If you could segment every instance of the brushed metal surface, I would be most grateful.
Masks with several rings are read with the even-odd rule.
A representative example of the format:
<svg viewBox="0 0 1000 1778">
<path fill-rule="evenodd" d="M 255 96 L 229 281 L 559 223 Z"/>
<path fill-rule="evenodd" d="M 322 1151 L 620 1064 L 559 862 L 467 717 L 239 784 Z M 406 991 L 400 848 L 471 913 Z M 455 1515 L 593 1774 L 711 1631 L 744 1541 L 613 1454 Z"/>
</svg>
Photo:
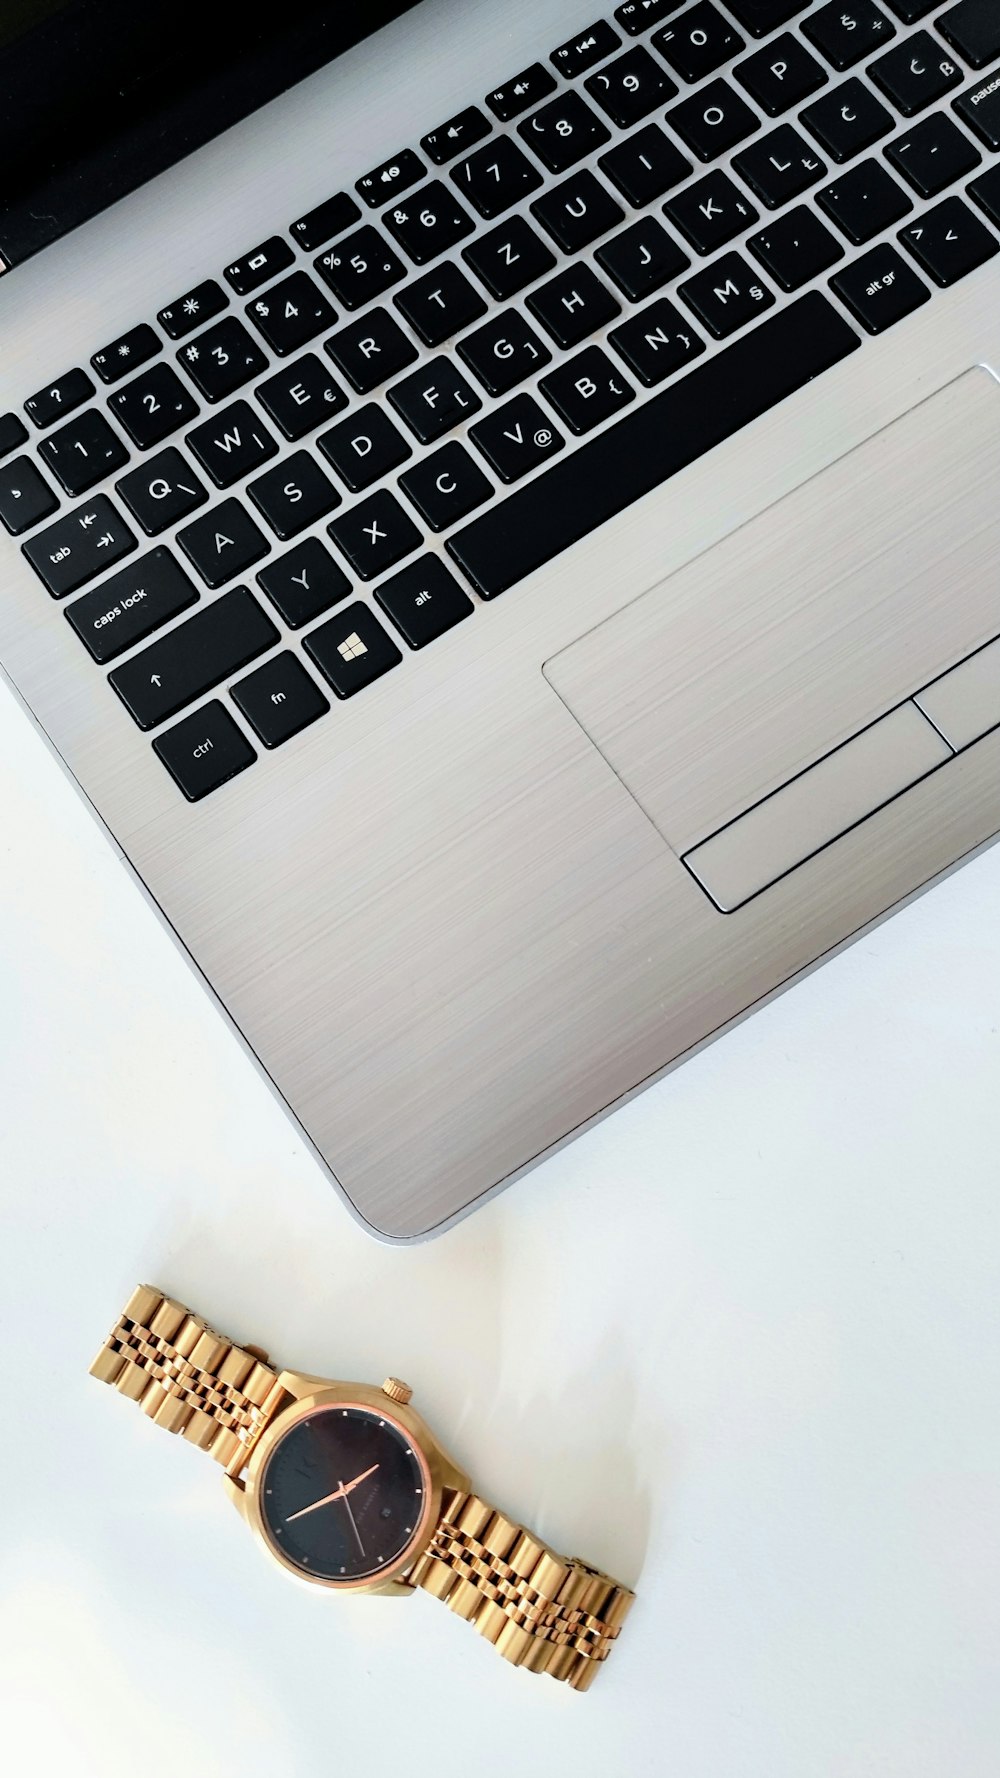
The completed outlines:
<svg viewBox="0 0 1000 1778">
<path fill-rule="evenodd" d="M 975 363 L 1000 366 L 1000 274 L 994 261 L 911 318 L 560 559 L 201 804 L 187 806 L 12 546 L 0 550 L 0 661 L 15 688 L 362 1220 L 390 1238 L 408 1239 L 442 1226 L 987 838 L 1000 826 L 1000 738 L 991 735 L 887 809 L 734 916 L 719 916 L 541 674 L 541 663 Z M 17 406 L 25 395 L 392 152 L 591 20 L 573 0 L 431 1 L 0 283 L 0 406 Z M 710 613 L 687 639 L 693 663 L 715 657 Z M 952 441 L 945 427 L 928 444 L 944 474 Z M 929 679 L 972 644 L 927 663 Z"/>
<path fill-rule="evenodd" d="M 917 694 L 915 700 L 954 748 L 964 747 L 1000 723 L 1000 637 L 984 647 Z"/>
</svg>

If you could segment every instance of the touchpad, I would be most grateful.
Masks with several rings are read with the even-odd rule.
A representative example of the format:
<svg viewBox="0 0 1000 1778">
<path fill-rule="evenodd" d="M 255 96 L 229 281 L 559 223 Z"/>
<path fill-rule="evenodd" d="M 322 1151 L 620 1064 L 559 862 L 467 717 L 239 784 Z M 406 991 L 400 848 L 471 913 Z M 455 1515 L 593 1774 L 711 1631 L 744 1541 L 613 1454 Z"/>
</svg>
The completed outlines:
<svg viewBox="0 0 1000 1778">
<path fill-rule="evenodd" d="M 543 671 L 552 685 L 678 856 L 690 855 L 760 804 L 767 809 L 753 836 L 786 845 L 785 815 L 800 823 L 811 851 L 825 842 L 824 808 L 840 795 L 851 817 L 828 840 L 952 756 L 955 744 L 937 745 L 930 706 L 917 700 L 922 689 L 1000 633 L 1000 389 L 988 372 L 974 368 L 938 392 L 547 662 Z M 818 768 L 803 789 L 777 801 L 807 768 Z M 864 730 L 892 716 L 869 742 L 858 742 Z"/>
</svg>

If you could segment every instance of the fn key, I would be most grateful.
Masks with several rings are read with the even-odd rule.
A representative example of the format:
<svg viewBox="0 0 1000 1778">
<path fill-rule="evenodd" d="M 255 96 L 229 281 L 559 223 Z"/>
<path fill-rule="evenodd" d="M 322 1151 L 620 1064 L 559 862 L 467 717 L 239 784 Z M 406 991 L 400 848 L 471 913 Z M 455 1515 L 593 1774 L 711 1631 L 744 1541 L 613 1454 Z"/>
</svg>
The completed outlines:
<svg viewBox="0 0 1000 1778">
<path fill-rule="evenodd" d="M 254 762 L 258 756 L 220 701 L 214 699 L 153 741 L 154 749 L 187 799 L 192 802 L 199 800 L 221 786 Z"/>
</svg>

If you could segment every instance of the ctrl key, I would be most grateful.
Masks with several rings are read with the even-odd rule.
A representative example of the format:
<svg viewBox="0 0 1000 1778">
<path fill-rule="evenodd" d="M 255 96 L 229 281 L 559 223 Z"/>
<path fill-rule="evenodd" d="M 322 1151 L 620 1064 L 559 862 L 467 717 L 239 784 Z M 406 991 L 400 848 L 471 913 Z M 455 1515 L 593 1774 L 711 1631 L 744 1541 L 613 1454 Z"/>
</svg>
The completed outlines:
<svg viewBox="0 0 1000 1778">
<path fill-rule="evenodd" d="M 198 801 L 240 773 L 257 759 L 256 753 L 220 700 L 212 700 L 159 736 L 153 743 L 153 747 L 186 798 L 192 802 Z"/>
</svg>

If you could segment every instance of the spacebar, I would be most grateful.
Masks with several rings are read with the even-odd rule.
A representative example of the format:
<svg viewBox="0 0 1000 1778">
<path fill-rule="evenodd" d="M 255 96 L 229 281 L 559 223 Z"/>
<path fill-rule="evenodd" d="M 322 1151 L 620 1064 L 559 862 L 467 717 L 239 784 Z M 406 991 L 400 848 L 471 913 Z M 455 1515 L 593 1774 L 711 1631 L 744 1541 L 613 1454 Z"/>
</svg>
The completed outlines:
<svg viewBox="0 0 1000 1778">
<path fill-rule="evenodd" d="M 811 291 L 639 408 L 449 538 L 446 547 L 484 599 L 502 593 L 855 350 L 861 341 L 824 295 Z"/>
</svg>

